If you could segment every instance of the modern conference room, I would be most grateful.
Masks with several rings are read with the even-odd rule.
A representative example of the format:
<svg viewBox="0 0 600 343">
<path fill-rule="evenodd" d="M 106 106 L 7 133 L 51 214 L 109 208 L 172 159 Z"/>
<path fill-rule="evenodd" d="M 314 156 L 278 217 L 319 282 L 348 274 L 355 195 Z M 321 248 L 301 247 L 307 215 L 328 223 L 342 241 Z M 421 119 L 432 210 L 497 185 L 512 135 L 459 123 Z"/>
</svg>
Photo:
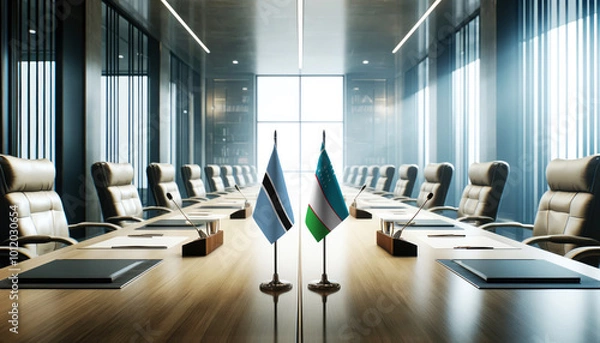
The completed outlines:
<svg viewBox="0 0 600 343">
<path fill-rule="evenodd" d="M 0 342 L 600 342 L 600 26 L 598 0 L 352 0 L 255 0 L 233 1 L 162 0 L 19 0 L 0 3 Z"/>
</svg>

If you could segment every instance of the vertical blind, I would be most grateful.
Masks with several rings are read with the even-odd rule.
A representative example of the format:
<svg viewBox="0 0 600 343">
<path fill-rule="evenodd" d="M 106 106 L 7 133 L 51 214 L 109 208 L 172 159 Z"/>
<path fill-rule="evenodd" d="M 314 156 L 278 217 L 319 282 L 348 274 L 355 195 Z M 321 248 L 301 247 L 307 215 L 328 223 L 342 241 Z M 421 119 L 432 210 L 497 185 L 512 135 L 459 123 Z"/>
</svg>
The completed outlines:
<svg viewBox="0 0 600 343">
<path fill-rule="evenodd" d="M 479 162 L 480 154 L 479 148 L 480 144 L 480 106 L 479 102 L 480 94 L 480 74 L 479 65 L 480 51 L 479 16 L 476 16 L 457 31 L 454 38 L 454 69 L 452 76 L 452 106 L 454 123 L 456 160 L 454 161 L 455 173 L 455 193 L 458 198 L 468 183 L 468 167 L 475 162 Z"/>
<path fill-rule="evenodd" d="M 413 67 L 408 70 L 405 75 L 404 94 L 402 102 L 402 109 L 406 116 L 402 120 L 403 134 L 407 135 L 411 135 L 410 128 L 414 127 L 416 131 L 413 135 L 412 140 L 418 143 L 414 152 L 408 152 L 404 154 L 402 163 L 417 163 L 422 171 L 427 164 L 431 162 L 430 155 L 434 148 L 431 144 L 430 134 L 432 126 L 429 109 L 430 105 L 429 92 L 429 58 L 427 57 Z M 410 125 L 411 121 L 409 117 L 415 117 L 413 125 Z M 421 171 L 419 178 L 423 180 L 423 174 Z"/>
<path fill-rule="evenodd" d="M 56 19 L 54 13 L 54 1 L 44 0 L 25 0 L 11 2 L 11 9 L 12 17 L 15 21 L 11 28 L 10 54 L 11 76 L 11 111 L 12 115 L 11 152 L 23 158 L 47 158 L 54 161 L 55 155 L 55 87 L 56 83 L 55 64 L 55 41 Z"/>
<path fill-rule="evenodd" d="M 103 121 L 101 132 L 103 150 L 101 159 L 112 162 L 124 162 L 132 164 L 135 173 L 133 181 L 143 195 L 147 187 L 147 183 L 145 170 L 148 164 L 149 148 L 149 89 L 148 66 L 148 36 L 119 14 L 114 8 L 102 3 L 102 26 L 103 30 L 102 45 L 102 56 L 103 60 L 101 93 L 102 99 L 101 113 Z"/>
<path fill-rule="evenodd" d="M 599 84 L 600 78 L 599 57 L 599 43 L 598 0 L 572 0 L 568 1 L 549 0 L 545 1 L 521 1 L 521 42 L 523 105 L 524 118 L 523 135 L 526 140 L 523 151 L 527 164 L 532 166 L 533 175 L 528 175 L 533 180 L 531 199 L 538 199 L 546 189 L 545 169 L 549 161 L 556 158 L 579 158 L 599 152 Z"/>
</svg>

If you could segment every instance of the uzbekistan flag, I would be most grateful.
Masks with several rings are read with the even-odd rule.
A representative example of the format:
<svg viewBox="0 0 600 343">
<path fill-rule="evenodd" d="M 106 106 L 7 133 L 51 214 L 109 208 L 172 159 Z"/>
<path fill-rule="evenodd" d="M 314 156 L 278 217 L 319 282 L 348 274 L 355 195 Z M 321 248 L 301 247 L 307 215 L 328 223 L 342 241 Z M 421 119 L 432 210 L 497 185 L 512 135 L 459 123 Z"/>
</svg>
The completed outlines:
<svg viewBox="0 0 600 343">
<path fill-rule="evenodd" d="M 294 219 L 281 166 L 278 156 L 276 146 L 274 146 L 263 180 L 261 189 L 260 189 L 253 214 L 253 218 L 271 244 L 276 241 L 292 227 L 294 223 Z"/>
<path fill-rule="evenodd" d="M 305 222 L 309 230 L 318 242 L 345 219 L 349 214 L 343 196 L 327 153 L 322 143 L 321 150 L 315 175 L 316 181 L 312 196 L 308 206 Z"/>
</svg>

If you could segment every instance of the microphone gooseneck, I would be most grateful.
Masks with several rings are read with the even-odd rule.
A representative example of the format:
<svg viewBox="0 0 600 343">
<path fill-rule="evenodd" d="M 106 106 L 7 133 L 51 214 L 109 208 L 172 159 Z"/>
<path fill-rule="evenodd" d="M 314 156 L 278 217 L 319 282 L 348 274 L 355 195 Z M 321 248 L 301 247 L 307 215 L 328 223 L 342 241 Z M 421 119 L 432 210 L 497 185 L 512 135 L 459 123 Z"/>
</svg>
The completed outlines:
<svg viewBox="0 0 600 343">
<path fill-rule="evenodd" d="M 248 200 L 242 192 L 240 188 L 236 183 L 235 186 L 234 186 L 236 190 L 240 193 L 245 200 L 245 204 L 243 205 L 247 205 L 248 204 Z"/>
<path fill-rule="evenodd" d="M 427 196 L 426 200 L 423 203 L 418 209 L 410 220 L 405 223 L 405 224 L 400 230 L 393 234 L 393 238 L 398 239 L 399 239 L 403 231 L 407 226 L 411 225 L 413 221 L 428 201 L 433 197 L 433 193 L 430 192 Z"/>
<path fill-rule="evenodd" d="M 198 228 L 190 219 L 185 213 L 182 209 L 174 200 L 172 195 L 169 191 L 168 193 L 166 193 L 167 198 L 177 207 L 180 212 L 184 217 L 196 230 L 200 238 L 207 238 L 207 233 L 206 233 Z"/>
<path fill-rule="evenodd" d="M 353 200 L 352 205 L 356 207 L 356 201 L 359 195 L 363 192 L 366 187 L 366 184 L 364 184 L 360 189 L 359 191 Z"/>
</svg>

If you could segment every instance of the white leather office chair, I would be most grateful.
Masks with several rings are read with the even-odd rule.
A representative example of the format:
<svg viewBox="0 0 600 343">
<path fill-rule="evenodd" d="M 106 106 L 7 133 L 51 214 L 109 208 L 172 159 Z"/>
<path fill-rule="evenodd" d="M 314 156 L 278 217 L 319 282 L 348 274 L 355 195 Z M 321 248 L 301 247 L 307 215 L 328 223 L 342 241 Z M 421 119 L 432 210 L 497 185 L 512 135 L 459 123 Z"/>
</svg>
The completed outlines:
<svg viewBox="0 0 600 343">
<path fill-rule="evenodd" d="M 122 226 L 132 221 L 136 222 L 140 222 L 144 220 L 144 212 L 151 211 L 168 212 L 173 211 L 169 208 L 160 206 L 151 206 L 143 207 L 137 188 L 132 184 L 134 173 L 131 164 L 127 163 L 95 162 L 91 167 L 91 171 L 97 193 L 99 198 L 103 216 L 105 221 L 117 224 Z"/>
<path fill-rule="evenodd" d="M 541 196 L 535 220 L 533 225 L 514 222 L 506 223 L 491 223 L 479 227 L 486 230 L 494 230 L 501 227 L 532 230 L 532 236 L 523 242 L 527 244 L 536 244 L 541 248 L 557 254 L 564 255 L 576 247 L 600 245 L 600 155 L 594 155 L 583 158 L 567 160 L 561 159 L 555 159 L 548 164 L 546 171 L 546 177 L 549 189 Z"/>
<path fill-rule="evenodd" d="M 10 228 L 15 230 L 18 237 L 19 249 L 15 249 L 19 254 L 18 260 L 30 258 L 53 251 L 63 246 L 78 243 L 71 235 L 74 230 L 92 227 L 98 227 L 108 231 L 116 230 L 121 227 L 107 223 L 101 223 L 85 222 L 69 225 L 59 195 L 54 190 L 55 169 L 53 163 L 46 159 L 31 160 L 5 155 L 0 155 L 0 211 L 4 214 L 0 217 L 1 233 L 0 240 L 4 242 L 0 254 L 7 255 L 11 249 L 6 247 Z M 17 221 L 18 225 L 14 225 L 13 219 Z M 3 257 L 2 261 L 6 262 L 8 259 Z"/>
<path fill-rule="evenodd" d="M 458 207 L 448 206 L 442 206 L 430 208 L 429 211 L 442 213 L 445 211 L 451 211 L 455 213 L 457 220 L 470 223 L 476 226 L 495 221 L 506 182 L 509 172 L 509 167 L 507 163 L 503 161 L 494 161 L 482 163 L 472 163 L 469 168 L 468 172 L 470 183 L 465 187 Z"/>
</svg>

